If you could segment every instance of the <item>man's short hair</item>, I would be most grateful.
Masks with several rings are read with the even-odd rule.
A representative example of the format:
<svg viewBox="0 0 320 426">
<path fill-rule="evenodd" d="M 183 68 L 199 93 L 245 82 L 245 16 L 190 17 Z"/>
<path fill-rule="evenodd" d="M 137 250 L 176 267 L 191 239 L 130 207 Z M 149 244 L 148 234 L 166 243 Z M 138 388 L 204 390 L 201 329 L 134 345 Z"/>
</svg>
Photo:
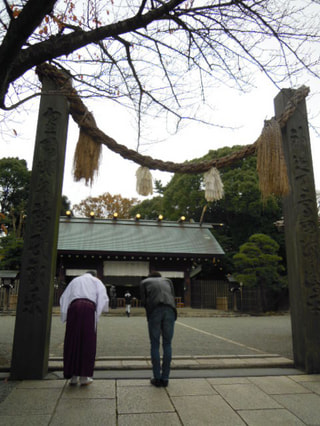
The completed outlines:
<svg viewBox="0 0 320 426">
<path fill-rule="evenodd" d="M 153 270 L 152 272 L 151 270 L 148 276 L 151 277 L 161 277 L 161 273 L 157 271 Z"/>
</svg>

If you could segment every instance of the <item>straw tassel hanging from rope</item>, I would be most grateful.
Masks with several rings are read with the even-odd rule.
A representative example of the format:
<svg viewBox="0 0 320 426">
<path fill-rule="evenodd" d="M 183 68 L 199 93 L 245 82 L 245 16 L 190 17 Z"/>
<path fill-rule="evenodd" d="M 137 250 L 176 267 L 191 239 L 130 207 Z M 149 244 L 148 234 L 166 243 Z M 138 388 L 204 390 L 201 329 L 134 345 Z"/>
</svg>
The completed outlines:
<svg viewBox="0 0 320 426">
<path fill-rule="evenodd" d="M 153 194 L 153 187 L 152 176 L 150 170 L 146 167 L 141 166 L 137 169 L 136 174 L 136 179 L 137 177 L 136 185 L 136 189 L 138 194 L 145 196 Z"/>
<path fill-rule="evenodd" d="M 281 128 L 279 123 L 274 117 L 270 120 L 266 120 L 261 134 L 257 142 L 257 168 L 259 176 L 259 185 L 262 195 L 262 199 L 266 199 L 271 194 L 282 196 L 287 195 L 290 190 L 287 173 L 287 169 L 283 152 Z"/>
<path fill-rule="evenodd" d="M 208 202 L 219 200 L 223 197 L 224 193 L 223 184 L 220 175 L 219 171 L 214 167 L 211 168 L 211 169 L 204 174 L 205 192 L 205 197 Z"/>
<path fill-rule="evenodd" d="M 101 144 L 96 142 L 80 127 L 80 132 L 74 156 L 73 172 L 75 181 L 85 180 L 86 185 L 93 183 L 94 175 L 98 173 L 99 166 L 102 149 Z M 91 113 L 88 113 L 86 118 L 92 121 L 94 119 Z"/>
</svg>

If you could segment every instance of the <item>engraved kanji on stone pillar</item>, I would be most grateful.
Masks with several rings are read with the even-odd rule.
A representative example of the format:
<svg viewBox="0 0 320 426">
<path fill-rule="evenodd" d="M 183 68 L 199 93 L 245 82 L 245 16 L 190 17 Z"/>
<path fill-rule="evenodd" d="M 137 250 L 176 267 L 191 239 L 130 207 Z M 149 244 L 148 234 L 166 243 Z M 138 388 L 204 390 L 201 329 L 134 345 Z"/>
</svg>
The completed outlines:
<svg viewBox="0 0 320 426">
<path fill-rule="evenodd" d="M 307 373 L 320 373 L 320 367 L 320 237 L 311 152 L 306 106 L 305 99 L 298 104 L 294 113 L 288 120 L 282 131 L 284 153 L 287 165 L 290 188 L 290 192 L 283 201 L 287 260 L 293 347 L 295 367 L 304 369 Z M 295 91 L 291 89 L 283 89 L 275 99 L 276 118 L 280 116 L 286 104 L 294 95 Z"/>
<path fill-rule="evenodd" d="M 41 379 L 46 375 L 48 367 L 49 349 L 53 295 L 53 283 L 56 266 L 56 255 L 60 208 L 68 122 L 68 103 L 66 97 L 59 94 L 53 81 L 44 77 L 42 83 L 42 93 L 39 112 L 31 181 L 31 188 L 26 223 L 18 300 L 11 368 L 11 379 Z"/>
</svg>

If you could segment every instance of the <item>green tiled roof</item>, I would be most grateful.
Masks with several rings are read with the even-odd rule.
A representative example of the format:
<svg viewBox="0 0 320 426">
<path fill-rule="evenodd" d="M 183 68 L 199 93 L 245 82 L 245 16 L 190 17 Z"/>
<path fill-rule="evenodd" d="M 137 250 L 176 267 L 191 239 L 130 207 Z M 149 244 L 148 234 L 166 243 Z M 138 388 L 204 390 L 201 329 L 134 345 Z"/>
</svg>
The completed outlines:
<svg viewBox="0 0 320 426">
<path fill-rule="evenodd" d="M 11 270 L 0 270 L 0 278 L 10 278 L 15 279 L 17 276 L 19 271 Z"/>
<path fill-rule="evenodd" d="M 211 225 L 194 223 L 185 223 L 148 221 L 101 219 L 73 218 L 60 217 L 58 248 L 59 252 L 106 252 L 124 254 L 124 253 L 137 254 L 166 254 L 192 256 L 211 256 L 224 254 L 224 252 L 219 244 L 210 231 Z"/>
</svg>

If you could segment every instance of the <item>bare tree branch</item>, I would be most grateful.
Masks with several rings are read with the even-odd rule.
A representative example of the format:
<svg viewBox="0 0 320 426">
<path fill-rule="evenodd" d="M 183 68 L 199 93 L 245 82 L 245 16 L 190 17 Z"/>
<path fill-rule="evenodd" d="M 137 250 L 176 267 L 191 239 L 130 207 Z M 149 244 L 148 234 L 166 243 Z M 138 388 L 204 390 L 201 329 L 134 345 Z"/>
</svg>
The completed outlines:
<svg viewBox="0 0 320 426">
<path fill-rule="evenodd" d="M 50 13 L 54 4 L 56 3 L 56 0 L 50 0 L 46 1 L 38 0 L 29 0 L 16 18 L 11 14 L 9 13 L 11 19 L 5 36 L 0 47 L 0 81 L 2 82 L 1 86 L 6 90 L 6 87 L 9 73 L 13 63 L 18 55 L 26 41 L 38 26 L 41 22 L 46 14 Z M 6 2 L 6 6 L 8 10 L 8 5 Z"/>
<path fill-rule="evenodd" d="M 122 0 L 115 4 L 101 0 L 84 0 L 77 2 L 30 0 L 17 0 L 18 15 L 10 15 L 8 0 L 0 14 L 2 25 L 0 36 L 0 108 L 8 109 L 20 103 L 19 95 L 24 99 L 32 95 L 34 87 L 30 71 L 36 66 L 50 61 L 70 72 L 78 92 L 82 97 L 103 96 L 136 110 L 138 125 L 138 146 L 142 128 L 142 117 L 168 115 L 178 124 L 185 119 L 209 121 L 196 113 L 199 100 L 206 100 L 206 89 L 223 85 L 243 90 L 252 87 L 254 70 L 262 71 L 277 87 L 284 81 L 292 80 L 292 85 L 301 71 L 306 70 L 312 76 L 320 76 L 320 61 L 313 49 L 320 41 L 320 2 L 306 1 L 302 4 L 295 0 L 289 2 L 285 0 L 211 0 Z M 210 124 L 215 124 L 211 118 Z"/>
</svg>

